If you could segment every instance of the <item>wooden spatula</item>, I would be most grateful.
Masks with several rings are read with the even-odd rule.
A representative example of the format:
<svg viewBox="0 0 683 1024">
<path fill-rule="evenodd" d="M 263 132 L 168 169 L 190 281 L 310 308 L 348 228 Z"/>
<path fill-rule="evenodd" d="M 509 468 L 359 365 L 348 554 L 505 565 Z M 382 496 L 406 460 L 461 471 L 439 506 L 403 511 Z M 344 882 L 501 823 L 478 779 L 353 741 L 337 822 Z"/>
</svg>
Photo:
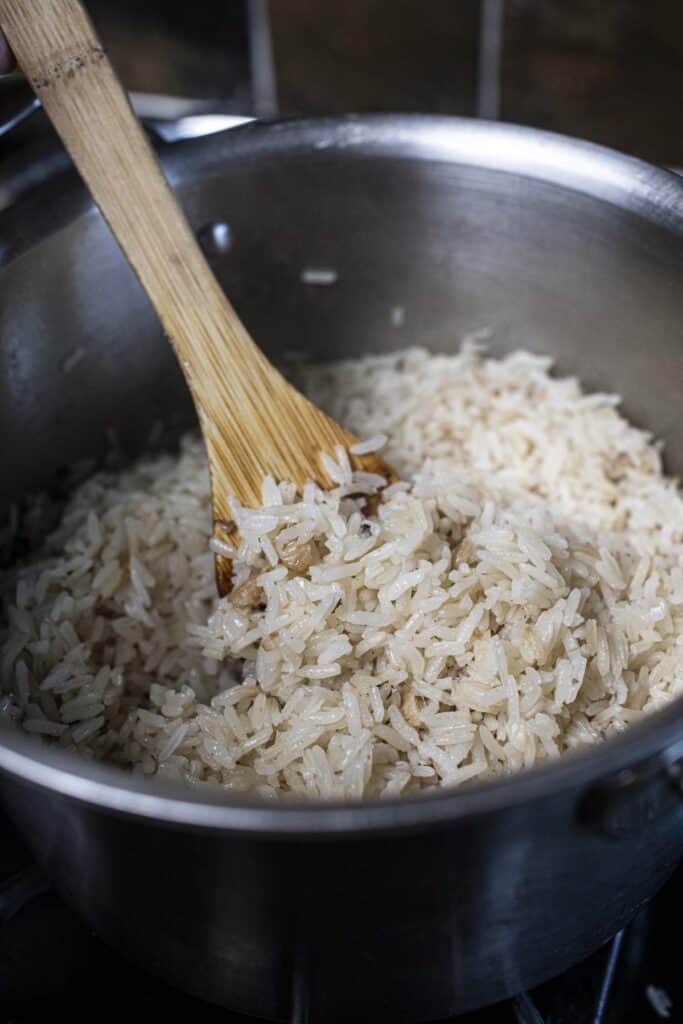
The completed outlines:
<svg viewBox="0 0 683 1024">
<path fill-rule="evenodd" d="M 320 452 L 333 453 L 336 445 L 351 446 L 356 439 L 307 400 L 280 375 L 258 349 L 216 281 L 185 218 L 173 196 L 88 17 L 79 0 L 0 0 L 0 24 L 21 66 L 157 312 L 180 360 L 197 408 L 209 458 L 216 536 L 232 541 L 230 495 L 249 507 L 260 504 L 262 480 L 266 474 L 301 485 L 311 478 L 327 488 L 331 483 L 320 462 Z M 354 466 L 392 478 L 392 472 L 376 455 L 350 456 Z M 230 562 L 217 559 L 217 582 L 222 593 L 230 587 Z"/>
</svg>

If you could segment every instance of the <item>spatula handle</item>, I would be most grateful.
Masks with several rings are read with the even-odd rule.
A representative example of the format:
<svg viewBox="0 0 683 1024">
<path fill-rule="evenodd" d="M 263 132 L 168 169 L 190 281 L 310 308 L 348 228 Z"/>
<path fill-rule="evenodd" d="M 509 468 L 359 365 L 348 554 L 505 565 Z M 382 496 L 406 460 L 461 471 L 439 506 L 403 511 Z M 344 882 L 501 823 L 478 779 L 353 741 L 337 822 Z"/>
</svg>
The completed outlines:
<svg viewBox="0 0 683 1024">
<path fill-rule="evenodd" d="M 213 276 L 185 218 L 176 203 L 154 155 L 82 4 L 76 0 L 0 0 L 0 23 L 19 62 L 153 304 L 177 352 L 197 402 L 206 415 L 226 400 L 228 389 L 234 401 L 239 401 L 240 385 L 249 387 L 249 363 L 260 356 Z M 230 366 L 229 390 L 224 380 L 226 364 Z M 242 369 L 248 378 L 241 380 Z"/>
<path fill-rule="evenodd" d="M 337 445 L 351 447 L 356 439 L 307 400 L 279 374 L 258 349 L 223 294 L 174 199 L 89 20 L 78 0 L 0 0 L 0 22 L 18 59 L 155 308 L 177 352 L 197 406 L 206 443 L 212 487 L 214 522 L 225 537 L 233 535 L 231 494 L 248 506 L 259 505 L 265 474 L 303 486 L 310 478 L 328 487 L 330 480 L 320 462 L 320 451 L 331 453 Z M 354 456 L 354 465 L 392 478 L 392 471 L 373 455 Z M 219 560 L 218 575 L 221 590 L 227 589 L 230 574 L 224 560 Z"/>
</svg>

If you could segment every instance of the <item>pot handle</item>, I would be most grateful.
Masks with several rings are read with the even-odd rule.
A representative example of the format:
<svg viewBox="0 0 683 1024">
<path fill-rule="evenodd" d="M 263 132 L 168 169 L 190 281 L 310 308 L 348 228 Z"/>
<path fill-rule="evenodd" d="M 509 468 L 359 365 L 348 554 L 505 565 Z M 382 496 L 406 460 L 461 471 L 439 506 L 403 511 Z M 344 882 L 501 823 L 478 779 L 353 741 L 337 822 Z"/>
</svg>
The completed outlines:
<svg viewBox="0 0 683 1024">
<path fill-rule="evenodd" d="M 13 155 L 10 166 L 5 168 L 5 176 L 0 196 L 0 211 L 15 202 L 28 188 L 32 188 L 70 167 L 70 158 L 61 145 L 52 135 L 47 135 L 38 148 L 20 149 Z M 150 135 L 155 146 L 173 145 L 177 142 L 220 132 L 253 121 L 251 117 L 221 114 L 194 114 L 173 119 L 141 117 L 143 125 Z M 42 107 L 39 100 L 32 93 L 30 99 L 5 121 L 0 121 L 0 138 L 11 131 Z"/>
<path fill-rule="evenodd" d="M 663 754 L 624 770 L 593 787 L 580 803 L 579 818 L 586 826 L 606 837 L 617 840 L 636 836 L 662 817 L 683 811 L 683 756 L 679 748 L 674 752 Z"/>
<path fill-rule="evenodd" d="M 0 120 L 0 138 L 16 128 L 39 109 L 41 105 L 40 100 L 31 92 L 21 102 L 16 111 L 8 116 L 4 120 Z"/>
<path fill-rule="evenodd" d="M 163 142 L 170 143 L 212 134 L 251 122 L 256 119 L 250 116 L 218 113 L 210 114 L 194 114 L 172 118 L 146 117 L 139 114 L 146 129 Z M 27 96 L 21 102 L 16 111 L 0 122 L 0 137 L 10 132 L 41 108 L 40 99 L 28 89 Z M 136 95 L 130 95 L 134 110 L 136 106 Z"/>
</svg>

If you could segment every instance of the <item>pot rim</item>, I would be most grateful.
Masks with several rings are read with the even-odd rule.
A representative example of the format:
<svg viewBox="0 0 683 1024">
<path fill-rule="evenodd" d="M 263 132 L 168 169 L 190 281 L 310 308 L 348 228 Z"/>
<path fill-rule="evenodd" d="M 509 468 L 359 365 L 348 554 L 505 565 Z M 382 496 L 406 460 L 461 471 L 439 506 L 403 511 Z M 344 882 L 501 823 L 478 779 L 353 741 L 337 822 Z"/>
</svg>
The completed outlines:
<svg viewBox="0 0 683 1024">
<path fill-rule="evenodd" d="M 683 755 L 683 699 L 679 699 L 605 742 L 509 776 L 412 796 L 351 802 L 312 800 L 272 804 L 231 794 L 191 791 L 187 786 L 125 773 L 122 769 L 83 760 L 78 755 L 52 748 L 11 728 L 0 728 L 0 768 L 15 778 L 107 810 L 170 825 L 269 834 L 275 837 L 295 833 L 324 838 L 438 827 L 574 789 L 582 790 L 599 780 L 659 756 L 668 761 Z M 674 174 L 600 146 L 527 127 L 443 116 L 382 114 L 302 119 L 250 124 L 218 134 L 162 147 L 163 163 L 172 185 L 182 185 L 191 170 L 218 173 L 225 162 L 253 152 L 302 151 L 321 161 L 340 148 L 357 157 L 398 156 L 441 161 L 533 178 L 619 206 L 683 238 L 683 180 Z M 0 265 L 94 207 L 74 173 L 60 179 L 61 202 L 56 204 L 49 184 L 0 215 Z M 34 234 L 27 233 L 27 204 L 41 214 Z"/>
<path fill-rule="evenodd" d="M 679 697 L 664 709 L 652 713 L 620 734 L 603 742 L 510 775 L 409 796 L 346 801 L 287 799 L 278 804 L 232 793 L 228 798 L 220 792 L 193 790 L 185 784 L 127 773 L 124 769 L 85 760 L 77 754 L 44 745 L 37 751 L 39 740 L 8 726 L 0 726 L 0 770 L 19 780 L 105 810 L 166 825 L 277 836 L 304 834 L 311 838 L 413 831 L 458 824 L 462 820 L 497 813 L 512 807 L 548 799 L 575 790 L 577 805 L 593 787 L 645 766 L 664 767 L 683 757 L 683 701 Z"/>
<path fill-rule="evenodd" d="M 272 121 L 252 121 L 206 136 L 158 145 L 158 154 L 171 185 L 181 187 L 198 172 L 220 174 L 226 163 L 250 155 L 305 151 L 309 160 L 324 161 L 341 149 L 350 157 L 405 157 L 484 168 L 544 182 L 621 207 L 660 225 L 675 235 L 683 236 L 683 177 L 675 172 L 591 142 L 527 126 L 444 115 L 391 113 L 387 114 L 351 114 L 307 118 L 295 117 Z M 96 211 L 76 171 L 72 169 L 22 195 L 16 203 L 0 211 L 0 268 L 82 215 Z"/>
</svg>

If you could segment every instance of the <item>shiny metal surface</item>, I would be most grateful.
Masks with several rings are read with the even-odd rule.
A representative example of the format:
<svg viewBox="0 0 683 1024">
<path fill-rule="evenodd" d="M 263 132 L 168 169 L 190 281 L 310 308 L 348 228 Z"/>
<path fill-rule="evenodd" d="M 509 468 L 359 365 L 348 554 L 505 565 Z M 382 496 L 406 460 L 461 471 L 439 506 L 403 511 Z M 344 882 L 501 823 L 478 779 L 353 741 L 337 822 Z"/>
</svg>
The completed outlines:
<svg viewBox="0 0 683 1024">
<path fill-rule="evenodd" d="M 205 136 L 249 123 L 254 118 L 221 112 L 199 113 L 191 112 L 196 102 L 168 97 L 153 97 L 133 93 L 130 97 L 133 108 L 154 140 L 171 143 Z M 44 135 L 25 147 L 13 152 L 3 160 L 3 173 L 0 182 L 0 213 L 17 202 L 24 194 L 49 181 L 72 167 L 70 158 L 43 115 Z M 10 132 L 26 119 L 41 110 L 41 103 L 29 90 L 29 97 L 19 111 L 7 120 L 0 120 L 0 137 Z"/>
<path fill-rule="evenodd" d="M 168 143 L 203 137 L 247 124 L 255 120 L 250 117 L 217 113 L 209 114 L 195 114 L 171 119 L 151 118 L 146 118 L 144 122 L 146 127 L 156 133 L 160 139 Z"/>
<path fill-rule="evenodd" d="M 3 799 L 44 866 L 102 936 L 180 986 L 236 1009 L 283 1019 L 431 1019 L 493 1001 L 556 973 L 606 940 L 665 879 L 683 851 L 683 804 L 668 798 L 683 749 L 683 712 L 677 703 L 608 745 L 518 777 L 422 799 L 345 806 L 229 804 L 82 763 L 9 733 L 0 743 Z M 213 248 L 212 263 L 254 336 L 276 358 L 293 351 L 324 358 L 416 344 L 447 351 L 465 331 L 488 326 L 496 353 L 521 345 L 555 355 L 561 372 L 577 372 L 589 387 L 623 393 L 627 414 L 665 439 L 672 470 L 683 470 L 683 424 L 679 413 L 683 370 L 683 184 L 675 176 L 589 145 L 513 127 L 437 118 L 366 117 L 251 126 L 168 148 L 164 163 L 197 231 L 226 224 L 231 245 Z M 193 418 L 180 373 L 133 276 L 77 182 L 66 175 L 46 191 L 37 190 L 0 217 L 0 504 L 5 506 L 28 490 L 57 484 L 64 467 L 84 456 L 100 457 L 106 447 L 106 427 L 115 428 L 127 452 L 142 448 L 156 419 L 164 420 L 167 443 Z M 313 265 L 336 269 L 336 283 L 323 288 L 303 284 L 300 271 Z M 619 792 L 618 812 L 604 818 L 605 794 Z M 645 790 L 658 814 L 639 816 Z M 69 356 L 82 349 L 82 359 L 68 372 Z M 406 311 L 399 327 L 391 310 Z"/>
<path fill-rule="evenodd" d="M 27 98 L 24 105 L 19 108 L 13 115 L 0 123 L 0 138 L 11 131 L 38 110 L 41 105 L 39 100 L 36 96 L 32 95 Z"/>
</svg>

